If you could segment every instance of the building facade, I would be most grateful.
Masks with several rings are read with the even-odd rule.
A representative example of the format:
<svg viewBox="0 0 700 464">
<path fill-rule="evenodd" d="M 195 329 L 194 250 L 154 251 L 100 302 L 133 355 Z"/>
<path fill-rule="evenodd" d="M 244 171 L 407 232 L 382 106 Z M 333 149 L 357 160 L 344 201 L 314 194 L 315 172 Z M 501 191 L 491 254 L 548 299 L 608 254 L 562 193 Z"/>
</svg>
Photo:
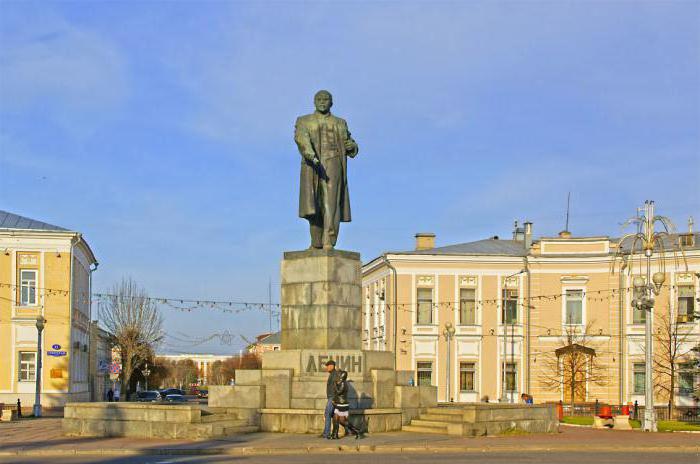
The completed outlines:
<svg viewBox="0 0 700 464">
<path fill-rule="evenodd" d="M 210 372 L 213 364 L 217 361 L 226 361 L 232 357 L 228 355 L 200 354 L 158 354 L 157 358 L 173 362 L 189 360 L 193 362 L 196 369 L 197 379 L 197 385 L 208 385 Z"/>
<path fill-rule="evenodd" d="M 258 335 L 255 342 L 249 345 L 247 348 L 248 353 L 253 354 L 259 357 L 262 357 L 263 353 L 270 351 L 277 351 L 281 349 L 281 332 L 276 332 L 274 333 L 269 333 Z"/>
<path fill-rule="evenodd" d="M 60 407 L 69 401 L 88 401 L 90 397 L 89 362 L 92 272 L 97 268 L 97 261 L 88 244 L 80 233 L 6 212 L 0 210 L 0 402 L 13 403 L 20 399 L 25 407 L 34 404 L 38 358 L 42 359 L 41 385 L 42 403 L 45 407 Z M 42 335 L 42 350 L 38 353 L 36 320 L 40 315 L 46 320 Z"/>
<path fill-rule="evenodd" d="M 116 391 L 116 379 L 111 378 L 116 376 L 110 376 L 110 367 L 112 364 L 112 354 L 113 348 L 111 344 L 109 334 L 99 326 L 98 321 L 92 321 L 91 327 L 89 355 L 90 359 L 89 363 L 90 401 L 108 401 L 107 392 L 111 389 Z"/>
<path fill-rule="evenodd" d="M 640 256 L 630 254 L 618 239 L 606 237 L 575 237 L 564 231 L 556 237 L 532 239 L 532 223 L 516 227 L 511 240 L 489 239 L 436 248 L 434 234 L 416 234 L 416 250 L 385 253 L 363 265 L 363 349 L 395 351 L 397 369 L 414 371 L 414 382 L 437 385 L 439 401 L 519 401 L 522 393 L 532 394 L 536 402 L 567 401 L 573 396 L 577 402 L 597 400 L 618 405 L 636 401 L 644 405 L 644 313 L 632 307 L 633 279 L 645 269 L 639 267 Z M 698 234 L 690 233 L 670 236 L 666 253 L 654 259 L 654 266 L 665 263 L 665 282 L 656 298 L 654 354 L 660 367 L 669 363 L 663 358 L 671 343 L 676 348 L 674 400 L 678 405 L 696 405 L 692 391 L 700 379 L 689 366 L 700 340 L 700 317 L 698 313 L 700 264 Z M 572 351 L 583 355 L 584 363 L 571 375 L 565 363 Z M 656 400 L 660 406 L 668 401 L 668 393 L 659 388 Z M 581 376 L 580 382 L 568 382 L 566 375 Z M 668 328 L 673 335 L 663 338 Z"/>
</svg>

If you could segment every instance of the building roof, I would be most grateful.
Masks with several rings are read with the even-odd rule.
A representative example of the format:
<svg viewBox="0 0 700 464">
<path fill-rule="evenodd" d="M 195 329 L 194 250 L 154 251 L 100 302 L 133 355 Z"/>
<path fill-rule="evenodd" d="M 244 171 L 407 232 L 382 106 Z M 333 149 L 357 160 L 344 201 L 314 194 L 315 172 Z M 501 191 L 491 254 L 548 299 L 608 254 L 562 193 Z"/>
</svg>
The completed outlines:
<svg viewBox="0 0 700 464">
<path fill-rule="evenodd" d="M 423 250 L 413 250 L 397 252 L 403 254 L 451 255 L 492 255 L 515 256 L 525 256 L 527 253 L 523 242 L 514 240 L 503 240 L 492 238 L 487 239 L 439 247 Z"/>
<path fill-rule="evenodd" d="M 259 344 L 270 345 L 274 345 L 281 344 L 281 332 L 275 332 L 277 333 L 270 334 L 267 336 L 263 338 L 258 341 Z"/>
<path fill-rule="evenodd" d="M 43 222 L 15 214 L 6 211 L 0 210 L 0 229 L 31 230 L 58 231 L 67 232 L 68 229 Z"/>
</svg>

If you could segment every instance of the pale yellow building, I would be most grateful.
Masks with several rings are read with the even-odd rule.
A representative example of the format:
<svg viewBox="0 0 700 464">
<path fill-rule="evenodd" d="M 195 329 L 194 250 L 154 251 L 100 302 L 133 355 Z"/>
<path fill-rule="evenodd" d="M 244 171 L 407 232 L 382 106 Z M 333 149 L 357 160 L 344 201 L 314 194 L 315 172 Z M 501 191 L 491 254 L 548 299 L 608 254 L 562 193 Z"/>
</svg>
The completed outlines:
<svg viewBox="0 0 700 464">
<path fill-rule="evenodd" d="M 473 242 L 436 247 L 434 234 L 418 233 L 415 250 L 385 253 L 363 265 L 363 349 L 396 351 L 397 369 L 414 371 L 414 381 L 438 386 L 439 401 L 475 402 L 488 397 L 490 401 L 519 401 L 522 392 L 533 395 L 535 402 L 568 400 L 563 384 L 552 388 L 552 365 L 559 365 L 558 350 L 570 345 L 571 340 L 593 351 L 603 382 L 586 382 L 585 388 L 576 395 L 578 401 L 598 401 L 616 404 L 638 401 L 644 405 L 644 328 L 643 315 L 632 308 L 632 277 L 639 272 L 639 256 L 628 256 L 628 268 L 621 275 L 618 263 L 613 274 L 612 268 L 620 240 L 607 237 L 576 237 L 565 231 L 556 236 L 533 239 L 531 222 L 518 227 L 517 222 L 512 238 L 505 240 L 495 237 Z M 688 268 L 670 252 L 666 253 L 666 281 L 656 301 L 655 318 L 665 313 L 675 322 L 683 336 L 680 349 L 686 354 L 700 342 L 700 316 L 698 312 L 700 257 L 698 234 L 688 233 L 670 237 L 668 245 L 677 250 L 682 241 Z M 692 385 L 698 383 L 697 375 L 686 370 L 689 355 L 678 359 L 676 404 L 693 405 Z M 445 335 L 446 324 L 452 324 L 455 332 L 449 343 Z M 660 393 L 656 400 L 661 406 L 668 400 Z M 655 341 L 654 353 L 662 351 Z"/>
<path fill-rule="evenodd" d="M 58 407 L 70 401 L 88 401 L 90 397 L 89 363 L 91 307 L 90 300 L 92 273 L 96 268 L 97 261 L 88 244 L 80 233 L 0 210 L 0 402 L 15 403 L 20 398 L 25 412 L 31 410 L 35 397 L 37 366 L 37 357 L 41 356 L 43 363 L 41 378 L 42 405 L 49 408 Z M 37 335 L 36 320 L 41 315 L 47 320 L 42 335 L 42 351 L 37 354 Z"/>
<path fill-rule="evenodd" d="M 194 364 L 197 370 L 197 385 L 208 385 L 208 378 L 211 371 L 211 366 L 218 361 L 224 361 L 232 357 L 229 355 L 199 354 L 160 354 L 155 357 L 165 360 L 175 362 L 187 360 L 191 360 Z"/>
</svg>

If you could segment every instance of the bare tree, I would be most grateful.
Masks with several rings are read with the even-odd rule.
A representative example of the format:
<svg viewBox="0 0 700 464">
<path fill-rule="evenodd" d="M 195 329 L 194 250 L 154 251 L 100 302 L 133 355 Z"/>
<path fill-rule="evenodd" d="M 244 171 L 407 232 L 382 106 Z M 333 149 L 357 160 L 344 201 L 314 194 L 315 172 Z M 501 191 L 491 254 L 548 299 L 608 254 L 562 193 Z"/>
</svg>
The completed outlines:
<svg viewBox="0 0 700 464">
<path fill-rule="evenodd" d="M 673 418 L 673 411 L 675 407 L 675 399 L 678 369 L 680 362 L 689 361 L 693 354 L 693 349 L 689 339 L 693 334 L 692 330 L 688 328 L 686 324 L 681 323 L 668 312 L 664 313 L 657 317 L 657 331 L 654 335 L 656 349 L 654 357 L 654 385 L 656 390 L 668 399 L 670 407 L 669 413 Z"/>
<path fill-rule="evenodd" d="M 148 297 L 146 291 L 130 278 L 125 278 L 119 283 L 114 285 L 111 293 L 102 303 L 99 313 L 106 330 L 110 335 L 113 345 L 117 347 L 121 353 L 122 367 L 122 383 L 125 390 L 125 397 L 129 398 L 130 382 L 135 368 L 148 358 L 163 337 L 162 326 L 162 319 L 157 307 Z"/>
<path fill-rule="evenodd" d="M 573 411 L 577 398 L 586 396 L 587 384 L 606 385 L 608 376 L 605 367 L 600 364 L 594 349 L 590 345 L 592 322 L 584 327 L 573 325 L 567 325 L 562 335 L 564 346 L 544 355 L 543 368 L 539 373 L 540 382 L 546 387 L 559 390 L 560 389 L 569 396 L 569 402 Z"/>
</svg>

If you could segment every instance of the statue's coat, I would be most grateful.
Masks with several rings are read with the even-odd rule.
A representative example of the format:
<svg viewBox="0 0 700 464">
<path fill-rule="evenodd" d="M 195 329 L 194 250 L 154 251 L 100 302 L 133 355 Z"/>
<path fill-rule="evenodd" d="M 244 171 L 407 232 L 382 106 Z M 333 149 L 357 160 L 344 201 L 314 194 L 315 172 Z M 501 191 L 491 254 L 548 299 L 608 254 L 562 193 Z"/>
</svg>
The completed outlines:
<svg viewBox="0 0 700 464">
<path fill-rule="evenodd" d="M 332 115 L 325 117 L 316 113 L 298 117 L 295 126 L 295 141 L 302 156 L 300 180 L 299 217 L 307 219 L 321 212 L 319 202 L 317 189 L 319 180 L 319 171 L 314 165 L 313 161 L 314 156 L 323 161 L 323 156 L 319 151 L 321 144 L 320 124 L 322 120 L 328 126 L 332 126 L 336 137 L 338 146 L 343 148 L 347 140 L 353 141 L 353 149 L 341 155 L 342 170 L 343 172 L 341 180 L 340 217 L 340 222 L 351 222 L 351 215 L 349 193 L 347 181 L 347 156 L 354 157 L 358 154 L 357 143 L 352 139 L 345 120 Z"/>
</svg>

